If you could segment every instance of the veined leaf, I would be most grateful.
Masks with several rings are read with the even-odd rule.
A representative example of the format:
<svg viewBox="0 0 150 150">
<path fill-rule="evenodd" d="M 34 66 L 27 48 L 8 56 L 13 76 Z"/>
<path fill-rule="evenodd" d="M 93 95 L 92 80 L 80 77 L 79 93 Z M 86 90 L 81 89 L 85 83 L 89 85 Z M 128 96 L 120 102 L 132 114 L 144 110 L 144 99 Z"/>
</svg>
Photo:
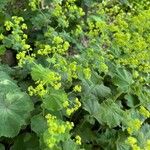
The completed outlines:
<svg viewBox="0 0 150 150">
<path fill-rule="evenodd" d="M 28 95 L 22 92 L 10 92 L 5 95 L 5 93 L 0 93 L 0 119 L 1 117 L 0 126 L 0 137 L 3 136 L 8 137 L 12 137 L 16 136 L 19 132 L 21 128 L 22 125 L 25 125 L 26 122 L 25 122 L 28 117 L 29 117 L 30 113 L 30 112 L 33 108 L 33 106 L 30 99 Z"/>
<path fill-rule="evenodd" d="M 103 148 L 106 150 L 130 150 L 130 148 L 125 142 L 127 138 L 127 136 L 121 131 L 117 131 L 113 129 L 107 129 L 105 133 L 101 134 L 98 140 Z"/>
<path fill-rule="evenodd" d="M 82 98 L 83 104 L 83 108 L 90 113 L 90 116 L 91 114 L 93 118 L 96 114 L 100 113 L 99 112 L 100 103 L 99 105 L 98 100 L 94 95 L 90 94 L 86 96 L 85 95 L 83 100 Z"/>
<path fill-rule="evenodd" d="M 116 71 L 116 73 L 113 79 L 115 85 L 117 85 L 119 90 L 123 91 L 124 92 L 130 91 L 131 86 L 133 82 L 134 82 L 130 73 L 126 70 L 121 68 L 117 68 Z"/>
<path fill-rule="evenodd" d="M 9 93 L 8 92 L 13 90 L 17 91 L 21 90 L 19 88 L 14 81 L 10 78 L 8 74 L 2 71 L 0 71 L 0 92 L 4 93 L 3 92 Z"/>
<path fill-rule="evenodd" d="M 107 87 L 102 84 L 98 85 L 98 84 L 94 86 L 92 90 L 92 93 L 98 97 L 99 98 L 106 98 L 111 95 L 111 91 L 109 87 Z"/>
<path fill-rule="evenodd" d="M 111 94 L 111 89 L 103 84 L 102 83 L 100 84 L 94 84 L 93 82 L 89 82 L 89 83 L 85 80 L 83 80 L 83 84 L 82 82 L 83 86 L 83 88 L 85 95 L 88 95 L 90 93 L 97 97 L 97 98 L 101 99 L 108 98 Z"/>
<path fill-rule="evenodd" d="M 0 119 L 1 117 L 0 126 L 0 137 L 3 136 L 8 137 L 12 137 L 16 136 L 19 132 L 21 128 L 22 125 L 25 125 L 26 121 L 26 120 L 29 116 L 32 109 L 33 109 L 33 105 L 29 97 L 26 93 L 21 92 L 19 88 L 16 84 L 5 72 L 1 71 L 0 72 Z"/>
<path fill-rule="evenodd" d="M 99 123 L 103 124 L 107 124 L 110 127 L 114 127 L 118 125 L 120 125 L 120 124 L 123 120 L 125 116 L 125 115 L 124 111 L 120 108 L 120 106 L 113 101 L 114 100 L 109 99 L 100 104 L 98 102 L 94 97 L 89 97 L 91 98 L 87 98 L 83 103 L 84 105 L 84 109 L 88 111 L 91 115 L 97 119 Z"/>
<path fill-rule="evenodd" d="M 62 90 L 56 90 L 52 88 L 50 88 L 49 91 L 50 92 L 46 94 L 43 99 L 43 105 L 46 109 L 54 111 L 61 110 L 63 107 L 63 102 L 67 100 L 68 98 L 67 99 L 67 94 Z"/>
<path fill-rule="evenodd" d="M 76 144 L 74 143 L 76 142 L 72 142 L 74 141 L 70 139 L 68 140 L 67 141 L 63 143 L 63 149 L 66 150 L 79 150 L 79 146 Z"/>
<path fill-rule="evenodd" d="M 138 140 L 139 145 L 142 147 L 144 147 L 144 145 L 146 145 L 147 140 L 150 140 L 150 125 L 146 123 L 147 124 L 144 124 L 141 128 L 139 132 L 137 132 L 136 136 Z"/>
<path fill-rule="evenodd" d="M 45 131 L 47 126 L 47 122 L 46 121 L 42 115 L 35 115 L 37 116 L 33 116 L 31 120 L 31 129 L 36 133 L 39 135 L 43 133 L 45 132 L 43 131 Z"/>
<path fill-rule="evenodd" d="M 24 150 L 40 150 L 39 145 L 39 140 L 35 134 L 31 133 L 32 134 L 28 133 L 24 133 L 26 134 L 23 134 L 17 137 L 17 139 L 16 139 L 14 144 L 11 148 L 11 150 L 21 150 L 19 149 Z"/>
<path fill-rule="evenodd" d="M 114 127 L 120 125 L 121 122 L 125 119 L 125 115 L 124 111 L 120 108 L 120 106 L 113 101 L 114 100 L 109 99 L 100 104 L 98 113 L 95 116 L 96 119 L 101 123 L 107 124 L 110 127 Z"/>
</svg>

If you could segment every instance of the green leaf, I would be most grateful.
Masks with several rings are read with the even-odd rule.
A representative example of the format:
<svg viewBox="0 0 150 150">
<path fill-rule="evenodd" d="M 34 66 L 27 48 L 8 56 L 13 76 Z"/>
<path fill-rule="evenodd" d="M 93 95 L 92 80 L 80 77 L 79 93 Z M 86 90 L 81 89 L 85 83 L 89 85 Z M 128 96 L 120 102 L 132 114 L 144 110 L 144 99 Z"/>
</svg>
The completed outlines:
<svg viewBox="0 0 150 150">
<path fill-rule="evenodd" d="M 122 68 L 117 68 L 116 71 L 114 78 L 113 77 L 114 84 L 118 86 L 118 89 L 124 92 L 129 92 L 131 88 L 131 84 L 132 85 L 134 81 L 133 82 L 132 76 L 128 71 Z"/>
<path fill-rule="evenodd" d="M 13 90 L 13 91 L 16 90 L 14 91 L 19 91 L 20 90 L 18 86 L 16 85 L 15 81 L 10 78 L 8 74 L 2 71 L 0 71 L 0 92 L 2 93 L 6 93 Z"/>
<path fill-rule="evenodd" d="M 98 100 L 94 95 L 90 94 L 85 96 L 84 96 L 82 100 L 83 104 L 83 108 L 91 114 L 93 118 L 96 114 L 100 113 L 99 112 L 99 110 L 100 104 L 98 102 Z"/>
<path fill-rule="evenodd" d="M 31 120 L 31 129 L 36 133 L 39 135 L 43 133 L 47 128 L 47 124 L 45 118 L 41 115 L 35 115 L 37 116 L 33 116 Z"/>
<path fill-rule="evenodd" d="M 21 92 L 19 87 L 17 85 L 5 72 L 1 71 L 0 72 L 0 116 L 1 120 L 0 125 L 0 137 L 3 136 L 8 137 L 12 137 L 16 136 L 19 132 L 21 128 L 21 126 L 26 124 L 26 120 L 30 115 L 30 113 L 33 109 L 33 104 L 29 96 L 25 93 Z"/>
<path fill-rule="evenodd" d="M 70 139 L 65 142 L 63 142 L 63 149 L 66 150 L 79 150 L 79 146 L 76 144 L 74 143 L 76 142 L 72 142 L 74 141 Z"/>
<path fill-rule="evenodd" d="M 98 85 L 96 85 L 93 87 L 91 92 L 99 98 L 106 98 L 111 95 L 111 91 L 109 87 L 107 87 L 102 84 Z"/>
<path fill-rule="evenodd" d="M 120 106 L 113 101 L 114 100 L 109 99 L 100 104 L 98 113 L 94 115 L 96 116 L 95 117 L 100 123 L 105 124 L 106 124 L 110 127 L 115 127 L 119 125 L 120 125 L 121 122 L 125 119 L 125 115 L 124 111 L 120 108 Z"/>
<path fill-rule="evenodd" d="M 139 101 L 137 97 L 133 95 L 128 93 L 129 94 L 127 94 L 123 97 L 127 100 L 127 104 L 129 107 L 133 107 L 139 103 Z"/>
<path fill-rule="evenodd" d="M 33 79 L 33 80 L 37 81 L 35 80 L 44 80 L 42 79 L 46 77 L 44 75 L 46 74 L 44 73 L 48 73 L 49 70 L 45 69 L 41 64 L 38 65 L 36 65 L 32 68 L 31 75 Z"/>
<path fill-rule="evenodd" d="M 87 111 L 94 117 L 96 118 L 98 122 L 102 124 L 106 124 L 110 127 L 114 127 L 120 125 L 120 124 L 123 120 L 124 118 L 125 120 L 125 115 L 124 111 L 120 108 L 121 107 L 112 100 L 110 99 L 104 101 L 104 102 L 100 104 L 99 105 L 98 100 L 96 100 L 94 96 L 90 96 L 92 97 L 86 97 L 84 101 L 83 102 L 83 108 Z"/>
<path fill-rule="evenodd" d="M 86 143 L 86 141 L 90 142 L 94 142 L 97 138 L 97 134 L 94 132 L 92 130 L 93 125 L 91 125 L 91 124 L 86 121 L 88 120 L 83 119 L 85 120 L 80 121 L 80 125 L 79 123 L 74 130 L 75 135 L 80 135 L 83 143 Z"/>
<path fill-rule="evenodd" d="M 142 147 L 144 147 L 145 143 L 146 145 L 147 140 L 150 140 L 150 125 L 146 123 L 141 127 L 141 128 L 139 132 L 137 132 L 136 136 L 138 140 L 138 144 Z"/>
<path fill-rule="evenodd" d="M 0 144 L 0 150 L 5 150 L 5 146 L 2 144 Z"/>
<path fill-rule="evenodd" d="M 39 145 L 39 140 L 36 136 L 35 134 L 28 133 L 24 133 L 26 134 L 23 134 L 17 137 L 17 139 L 16 139 L 14 144 L 11 148 L 11 150 L 40 150 Z"/>
<path fill-rule="evenodd" d="M 104 133 L 100 134 L 100 135 L 97 141 L 98 141 L 103 148 L 103 149 L 108 150 L 130 150 L 130 148 L 125 142 L 127 138 L 127 134 L 126 136 L 122 131 L 117 131 L 113 129 L 107 129 Z"/>
<path fill-rule="evenodd" d="M 0 73 L 2 73 L 2 74 L 5 72 L 5 74 L 7 73 L 8 74 L 10 75 L 11 74 L 15 73 L 14 70 L 6 64 L 0 64 Z M 3 73 L 2 72 L 3 72 Z M 1 74 L 0 75 L 1 75 Z"/>
<path fill-rule="evenodd" d="M 0 55 L 3 55 L 5 53 L 6 49 L 4 45 L 0 45 Z"/>
<path fill-rule="evenodd" d="M 52 88 L 50 88 L 49 91 L 50 92 L 46 94 L 43 99 L 43 104 L 44 108 L 49 109 L 47 110 L 57 111 L 62 109 L 63 107 L 63 102 L 67 100 L 68 98 L 67 99 L 67 94 L 62 90 L 56 90 Z"/>
<path fill-rule="evenodd" d="M 8 137 L 12 137 L 16 136 L 19 132 L 21 128 L 21 126 L 26 124 L 26 120 L 30 115 L 31 110 L 32 112 L 33 106 L 33 105 L 29 97 L 26 93 L 15 91 L 17 92 L 13 92 L 13 91 L 6 94 L 4 93 L 0 93 L 0 119 L 1 117 L 0 126 L 0 137 L 3 136 Z"/>
</svg>

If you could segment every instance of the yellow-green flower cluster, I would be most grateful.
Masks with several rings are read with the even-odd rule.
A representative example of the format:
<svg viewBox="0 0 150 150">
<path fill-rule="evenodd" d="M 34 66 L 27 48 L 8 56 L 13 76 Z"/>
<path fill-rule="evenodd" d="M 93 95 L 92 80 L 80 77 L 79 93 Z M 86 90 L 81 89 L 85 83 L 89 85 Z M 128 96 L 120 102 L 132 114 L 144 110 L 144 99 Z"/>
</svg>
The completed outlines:
<svg viewBox="0 0 150 150">
<path fill-rule="evenodd" d="M 129 6 L 133 9 L 131 10 L 133 11 L 129 12 L 133 14 L 138 12 L 139 13 L 140 13 L 144 10 L 146 10 L 150 8 L 150 4 L 149 0 L 144 0 L 140 1 L 136 2 L 138 1 L 133 1 L 129 2 L 132 3 L 130 5 L 132 6 Z"/>
<path fill-rule="evenodd" d="M 63 12 L 63 10 L 61 4 L 57 3 L 55 3 L 53 7 L 55 8 L 52 13 L 53 16 L 58 17 L 64 15 Z"/>
<path fill-rule="evenodd" d="M 0 37 L 0 41 L 4 39 L 4 36 L 1 32 Z"/>
<path fill-rule="evenodd" d="M 45 95 L 47 92 L 47 91 L 44 86 L 44 83 L 41 81 L 39 81 L 35 83 L 38 84 L 34 89 L 33 86 L 29 86 L 28 89 L 28 91 L 30 96 L 37 95 L 41 96 L 41 97 Z"/>
<path fill-rule="evenodd" d="M 81 92 L 81 86 L 80 85 L 76 85 L 73 89 L 73 91 L 77 92 Z"/>
<path fill-rule="evenodd" d="M 88 27 L 89 31 L 87 35 L 92 38 L 95 37 L 99 36 L 100 34 L 105 32 L 107 28 L 107 26 L 106 22 L 102 20 L 100 21 L 95 21 L 97 22 L 90 20 L 88 22 Z"/>
<path fill-rule="evenodd" d="M 57 19 L 55 20 L 58 21 L 58 26 L 61 26 L 67 28 L 69 25 L 69 21 L 68 21 L 64 11 L 66 9 L 62 7 L 61 3 L 53 3 L 52 16 L 53 16 Z"/>
<path fill-rule="evenodd" d="M 13 23 L 10 21 L 5 21 L 4 27 L 5 26 L 7 31 L 10 31 L 13 26 Z"/>
<path fill-rule="evenodd" d="M 77 25 L 74 32 L 73 30 L 72 33 L 72 34 L 76 36 L 80 36 L 83 32 L 81 25 Z"/>
<path fill-rule="evenodd" d="M 85 68 L 84 67 L 83 72 L 85 76 L 85 78 L 89 80 L 91 77 L 91 69 L 89 68 Z"/>
<path fill-rule="evenodd" d="M 71 1 L 69 0 L 66 2 L 65 9 L 65 14 L 66 12 L 70 19 L 71 18 L 72 19 L 79 18 L 85 15 L 85 13 L 82 8 L 77 6 L 75 3 L 75 1 Z"/>
<path fill-rule="evenodd" d="M 44 81 L 42 82 L 48 85 L 49 84 L 56 89 L 59 89 L 61 86 L 61 81 L 60 83 L 61 79 L 61 75 L 60 77 L 59 73 L 56 72 L 49 69 L 50 68 L 45 68 L 41 65 L 35 64 L 35 65 L 32 69 L 31 73 L 32 77 L 35 81 L 39 81 L 37 80 Z"/>
<path fill-rule="evenodd" d="M 7 31 L 10 31 L 12 27 L 13 28 L 16 29 L 17 28 L 18 30 L 18 24 L 20 26 L 22 30 L 27 29 L 27 25 L 24 23 L 20 25 L 20 23 L 24 21 L 23 17 L 13 16 L 12 17 L 12 21 L 5 21 L 4 27 L 5 26 Z M 19 31 L 17 32 L 19 32 L 23 33 L 22 32 L 21 30 Z"/>
<path fill-rule="evenodd" d="M 141 106 L 140 105 L 139 113 L 145 117 L 148 118 L 150 117 L 150 113 L 145 107 Z"/>
<path fill-rule="evenodd" d="M 141 129 L 142 122 L 138 119 L 134 119 L 132 120 L 127 123 L 128 125 L 128 126 L 127 130 L 129 134 L 131 134 L 137 131 L 139 131 L 140 127 Z"/>
<path fill-rule="evenodd" d="M 49 83 L 53 88 L 54 86 L 54 89 L 58 90 L 61 86 L 60 79 L 61 81 L 61 77 L 58 73 L 51 71 L 50 70 L 48 74 L 46 73 L 45 73 L 42 75 L 46 77 L 43 78 L 43 80 L 45 83 Z"/>
<path fill-rule="evenodd" d="M 21 67 L 28 62 L 30 63 L 34 62 L 36 54 L 35 56 L 35 54 L 27 55 L 27 52 L 29 51 L 21 51 L 23 52 L 19 52 L 16 57 L 18 61 L 18 65 Z"/>
<path fill-rule="evenodd" d="M 119 45 L 117 46 L 122 46 L 120 47 L 125 46 L 126 46 L 130 40 L 131 35 L 128 33 L 118 32 L 114 34 L 115 42 Z"/>
<path fill-rule="evenodd" d="M 150 16 L 150 10 L 144 10 L 139 14 L 132 17 L 127 15 L 125 16 L 127 17 L 119 17 L 119 22 L 117 19 L 117 23 L 113 23 L 113 26 L 117 28 L 116 29 L 114 36 L 117 34 L 118 35 L 119 35 L 116 40 L 118 46 L 121 46 L 122 49 L 124 54 L 119 59 L 117 62 L 122 64 L 123 65 L 129 66 L 131 68 L 136 68 L 139 72 L 143 72 L 146 73 L 150 72 L 150 66 L 149 59 L 150 57 L 149 48 L 148 35 L 148 26 L 150 26 L 150 22 L 148 21 L 147 21 Z M 124 27 L 123 22 L 124 22 L 129 25 L 125 28 Z M 122 32 L 120 26 L 122 25 L 123 26 L 122 30 Z M 134 28 L 134 32 L 132 32 L 133 30 Z M 127 20 L 126 22 L 124 21 Z M 142 25 L 141 23 L 142 21 Z M 122 34 L 122 38 L 121 36 Z M 145 65 L 146 63 L 146 67 Z"/>
<path fill-rule="evenodd" d="M 65 54 L 68 49 L 70 45 L 69 46 L 69 42 L 65 41 L 59 36 L 56 36 L 53 38 L 52 45 L 46 45 L 48 44 L 44 45 L 44 48 L 43 48 L 39 50 L 38 49 L 38 54 L 41 55 L 55 54 L 55 53 L 63 55 L 61 54 Z"/>
<path fill-rule="evenodd" d="M 52 64 L 54 64 L 54 68 L 58 69 L 58 70 L 63 72 L 67 72 L 68 69 L 67 66 L 68 65 L 67 60 L 65 57 L 58 55 L 60 56 L 56 55 L 58 56 L 54 57 L 55 61 L 56 62 Z"/>
<path fill-rule="evenodd" d="M 32 11 L 38 10 L 37 9 L 38 5 L 40 2 L 40 0 L 30 0 L 29 2 L 29 6 L 30 6 Z"/>
<path fill-rule="evenodd" d="M 104 62 L 100 62 L 99 70 L 100 72 L 104 72 L 107 73 L 108 71 L 108 67 Z"/>
<path fill-rule="evenodd" d="M 137 69 L 139 72 L 148 73 L 150 72 L 150 63 L 148 61 L 149 58 L 147 57 L 150 57 L 150 54 L 149 53 L 145 51 L 146 52 L 140 52 L 136 54 L 132 53 L 132 56 L 127 56 L 123 58 L 121 58 L 116 62 L 121 64 L 123 65 L 132 67 Z"/>
<path fill-rule="evenodd" d="M 81 145 L 81 138 L 78 134 L 75 138 L 75 140 L 76 144 Z"/>
<path fill-rule="evenodd" d="M 52 114 L 48 114 L 46 115 L 48 130 L 48 139 L 46 139 L 46 143 L 50 149 L 51 148 L 52 148 L 61 141 L 66 140 L 68 139 L 61 139 L 62 136 L 68 133 L 68 135 L 71 129 L 72 129 L 74 125 L 73 122 L 64 122 L 60 120 L 57 119 L 56 116 L 50 115 Z"/>
<path fill-rule="evenodd" d="M 50 83 L 51 86 L 55 88 L 54 89 L 58 90 L 61 86 L 60 79 L 61 81 L 61 77 L 58 73 L 51 71 L 47 74 L 45 74 L 45 79 L 43 79 L 46 83 Z"/>
<path fill-rule="evenodd" d="M 138 146 L 138 142 L 136 138 L 132 136 L 129 136 L 126 142 L 132 149 L 133 150 L 149 150 L 150 148 L 150 140 L 149 139 L 145 141 L 144 140 L 143 146 L 144 144 L 143 148 L 141 148 Z"/>
<path fill-rule="evenodd" d="M 69 20 L 72 19 L 72 20 L 81 18 L 84 14 L 85 16 L 85 14 L 82 8 L 76 5 L 75 1 L 72 1 L 68 0 L 64 2 L 66 3 L 62 4 L 61 2 L 57 2 L 53 3 L 53 6 L 49 8 L 51 8 L 52 15 L 56 20 L 58 23 L 59 28 L 60 26 L 64 28 L 70 27 L 69 26 Z"/>
<path fill-rule="evenodd" d="M 52 53 L 52 49 L 50 45 L 44 45 L 44 48 L 39 50 L 38 49 L 38 54 L 41 55 L 47 55 L 51 53 Z"/>
<path fill-rule="evenodd" d="M 69 106 L 69 103 L 67 99 L 63 104 L 63 107 L 66 108 Z"/>
<path fill-rule="evenodd" d="M 139 75 L 138 71 L 134 70 L 133 73 L 133 78 L 137 79 L 139 76 Z"/>
<path fill-rule="evenodd" d="M 150 148 L 150 140 L 149 138 L 146 142 L 144 149 L 145 150 L 149 150 Z"/>
<path fill-rule="evenodd" d="M 19 25 L 20 23 L 24 21 L 23 17 L 21 17 L 13 16 L 12 18 L 15 24 Z"/>
<path fill-rule="evenodd" d="M 68 77 L 68 81 L 72 81 L 72 78 L 77 79 L 78 75 L 77 77 L 77 63 L 78 62 L 74 61 L 69 64 L 68 65 L 67 75 Z"/>
<path fill-rule="evenodd" d="M 81 104 L 78 98 L 77 97 L 74 101 L 73 105 L 75 106 L 71 107 L 70 106 L 68 101 L 66 101 L 63 103 L 63 107 L 66 108 L 66 114 L 69 116 L 76 111 L 81 107 Z"/>
<path fill-rule="evenodd" d="M 18 51 L 23 50 L 27 50 L 31 49 L 30 46 L 31 45 L 26 44 L 26 39 L 29 37 L 21 30 L 25 30 L 27 29 L 27 25 L 25 23 L 21 23 L 25 20 L 21 17 L 13 16 L 12 19 L 12 21 L 5 21 L 5 24 L 4 25 L 7 31 L 11 31 L 11 34 L 8 36 L 3 38 L 5 41 L 5 39 L 9 39 L 9 40 L 14 42 L 12 43 L 13 45 L 12 47 Z"/>
<path fill-rule="evenodd" d="M 91 18 L 87 19 L 88 27 L 87 35 L 90 39 L 94 37 L 94 39 L 100 37 L 101 45 L 106 45 L 106 51 L 107 49 L 114 58 L 117 58 L 113 60 L 118 64 L 131 68 L 138 71 L 139 74 L 145 76 L 145 74 L 149 74 L 150 70 L 150 64 L 149 60 L 150 56 L 149 46 L 150 48 L 149 32 L 148 34 L 150 23 L 149 19 L 150 17 L 150 10 L 149 8 L 145 9 L 146 6 L 141 9 L 140 10 L 140 14 L 138 9 L 136 9 L 136 13 L 131 14 L 131 12 L 125 13 L 123 9 L 118 3 L 114 6 L 112 4 L 109 0 L 109 2 L 98 4 L 99 3 L 95 3 L 91 6 L 94 8 L 91 13 Z M 118 49 L 118 55 L 113 49 L 111 53 L 111 51 L 112 47 L 115 47 L 115 49 Z M 92 13 L 97 14 L 97 18 L 94 18 Z M 134 74 L 136 79 L 141 77 L 136 74 Z M 104 16 L 104 14 L 108 14 L 104 17 L 106 18 L 100 17 L 99 19 L 99 16 Z M 106 13 L 101 14 L 101 11 L 103 11 Z M 140 1 L 138 5 L 142 5 Z M 111 4 L 114 7 L 110 7 Z M 104 64 L 104 68 L 106 67 Z"/>
<path fill-rule="evenodd" d="M 127 143 L 131 146 L 132 150 L 141 150 L 141 149 L 137 144 L 137 139 L 131 136 L 129 138 L 128 136 Z"/>
</svg>

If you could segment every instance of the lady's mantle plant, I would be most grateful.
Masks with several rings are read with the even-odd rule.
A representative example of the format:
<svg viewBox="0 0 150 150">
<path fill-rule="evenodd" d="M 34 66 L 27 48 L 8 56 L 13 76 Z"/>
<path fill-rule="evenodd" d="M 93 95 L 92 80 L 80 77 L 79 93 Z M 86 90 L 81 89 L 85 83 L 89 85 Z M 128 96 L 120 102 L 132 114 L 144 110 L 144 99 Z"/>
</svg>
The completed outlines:
<svg viewBox="0 0 150 150">
<path fill-rule="evenodd" d="M 83 0 L 30 0 L 26 2 L 17 0 L 13 1 L 6 0 L 5 2 L 0 2 L 0 18 L 1 22 L 0 31 L 0 53 L 1 57 L 0 74 L 0 116 L 1 120 L 0 125 L 0 148 L 16 150 L 22 148 L 25 150 L 29 149 L 36 150 L 40 149 L 45 150 L 89 150 L 93 149 L 112 150 L 150 150 L 150 127 L 149 123 L 150 111 L 150 52 L 150 38 L 149 34 L 150 18 L 150 2 L 146 0 L 141 1 L 137 0 L 108 0 L 104 1 L 100 0 L 95 1 Z M 9 64 L 11 67 L 4 63 L 3 58 L 10 60 L 8 51 L 12 52 L 12 56 L 15 56 L 16 64 Z"/>
</svg>

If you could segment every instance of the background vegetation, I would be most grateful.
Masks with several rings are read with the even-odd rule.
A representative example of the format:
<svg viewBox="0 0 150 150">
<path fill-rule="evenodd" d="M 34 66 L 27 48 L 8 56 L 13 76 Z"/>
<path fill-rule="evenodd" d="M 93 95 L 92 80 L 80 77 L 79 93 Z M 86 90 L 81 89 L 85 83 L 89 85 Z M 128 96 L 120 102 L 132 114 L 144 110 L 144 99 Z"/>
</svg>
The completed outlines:
<svg viewBox="0 0 150 150">
<path fill-rule="evenodd" d="M 0 144 L 0 150 L 87 150 L 150 150 L 150 65 L 150 0 L 54 0 L 0 0 Z"/>
</svg>

